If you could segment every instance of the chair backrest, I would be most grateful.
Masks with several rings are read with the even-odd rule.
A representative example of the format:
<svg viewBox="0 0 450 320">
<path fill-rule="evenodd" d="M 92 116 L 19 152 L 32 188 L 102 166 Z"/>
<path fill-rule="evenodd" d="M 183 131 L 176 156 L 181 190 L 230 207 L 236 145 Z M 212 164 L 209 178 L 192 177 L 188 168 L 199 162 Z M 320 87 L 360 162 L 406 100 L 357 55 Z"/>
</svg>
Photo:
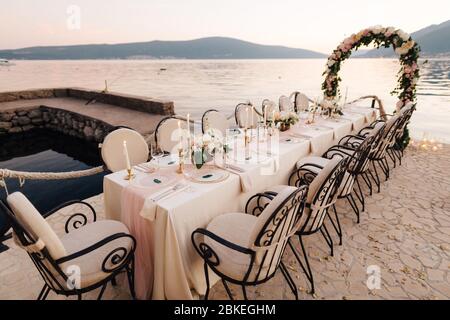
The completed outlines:
<svg viewBox="0 0 450 320">
<path fill-rule="evenodd" d="M 253 271 L 255 275 L 255 281 L 267 279 L 276 271 L 281 259 L 288 239 L 298 230 L 300 218 L 303 212 L 303 208 L 308 190 L 306 186 L 299 188 L 288 186 L 284 186 L 272 201 L 266 207 L 257 218 L 258 219 L 251 233 L 248 246 L 257 252 L 255 258 L 258 268 L 257 272 Z"/>
<path fill-rule="evenodd" d="M 21 192 L 14 192 L 7 197 L 8 204 L 17 219 L 25 229 L 36 241 L 41 240 L 51 255 L 56 260 L 66 255 L 66 251 L 63 244 L 55 232 L 29 200 Z"/>
<path fill-rule="evenodd" d="M 294 111 L 294 106 L 289 97 L 282 95 L 279 99 L 279 107 L 280 111 L 285 111 L 289 112 Z"/>
<path fill-rule="evenodd" d="M 65 248 L 59 238 L 39 213 L 23 194 L 16 192 L 7 197 L 8 206 L 2 201 L 0 201 L 1 212 L 3 212 L 12 227 L 14 240 L 17 245 L 26 251 L 32 260 L 46 284 L 57 292 L 62 292 L 67 291 L 67 276 L 55 261 L 56 259 L 64 257 L 66 254 Z"/>
<path fill-rule="evenodd" d="M 183 123 L 183 126 L 185 126 L 186 120 L 179 119 L 173 116 L 171 116 L 162 119 L 158 124 L 155 130 L 155 141 L 156 145 L 160 147 L 164 151 L 169 153 L 173 152 L 176 147 L 179 143 L 180 139 L 178 129 L 178 123 L 179 121 Z"/>
<path fill-rule="evenodd" d="M 204 133 L 208 130 L 217 130 L 221 132 L 222 136 L 225 136 L 227 130 L 229 126 L 228 125 L 228 121 L 226 116 L 222 113 L 214 109 L 210 109 L 203 114 L 202 119 L 202 132 Z"/>
<path fill-rule="evenodd" d="M 262 110 L 263 116 L 265 112 L 266 114 L 267 119 L 271 119 L 272 115 L 275 110 L 275 112 L 279 111 L 279 109 L 274 101 L 268 99 L 264 99 L 262 102 Z"/>
<path fill-rule="evenodd" d="M 101 151 L 101 155 L 104 163 L 108 169 L 114 172 L 126 169 L 126 162 L 124 154 L 123 142 L 126 141 L 131 166 L 148 161 L 149 153 L 149 147 L 142 135 L 135 131 L 127 128 L 120 128 L 109 133 L 105 138 L 102 144 Z"/>
<path fill-rule="evenodd" d="M 381 136 L 381 140 L 379 146 L 376 151 L 370 154 L 370 159 L 380 159 L 384 158 L 386 152 L 388 147 L 391 146 L 394 141 L 395 143 L 395 137 L 397 132 L 398 124 L 403 119 L 396 114 L 386 121 L 385 127 Z"/>
<path fill-rule="evenodd" d="M 310 102 L 307 96 L 304 94 L 300 92 L 297 91 L 292 93 L 289 98 L 292 102 L 293 100 L 294 107 L 294 111 L 297 112 L 303 112 L 308 111 L 310 106 Z"/>
<path fill-rule="evenodd" d="M 301 232 L 308 233 L 316 232 L 322 225 L 326 214 L 329 207 L 335 203 L 337 198 L 343 177 L 346 171 L 348 160 L 348 158 L 333 158 L 328 163 L 310 183 L 306 203 L 307 209 L 303 215 L 300 228 Z"/>
<path fill-rule="evenodd" d="M 241 103 L 236 106 L 235 111 L 235 116 L 236 124 L 241 128 L 246 128 L 244 127 L 251 128 L 256 128 L 260 117 L 255 108 L 252 108 L 252 105 L 248 103 Z M 252 115 L 252 111 L 253 109 L 253 113 Z"/>
</svg>

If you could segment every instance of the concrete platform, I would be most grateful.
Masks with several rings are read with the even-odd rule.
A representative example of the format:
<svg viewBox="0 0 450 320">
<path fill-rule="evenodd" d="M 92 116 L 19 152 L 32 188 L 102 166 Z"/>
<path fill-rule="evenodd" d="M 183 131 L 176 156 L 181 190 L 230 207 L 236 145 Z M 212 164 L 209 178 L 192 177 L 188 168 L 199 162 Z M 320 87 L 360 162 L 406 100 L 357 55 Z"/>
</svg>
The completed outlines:
<svg viewBox="0 0 450 320">
<path fill-rule="evenodd" d="M 115 105 L 97 102 L 86 105 L 87 100 L 78 98 L 68 97 L 59 97 L 55 98 L 50 98 L 23 100 L 19 100 L 7 102 L 0 102 L 0 112 L 6 112 L 21 109 L 25 109 L 34 108 L 42 106 L 59 109 L 76 113 L 88 117 L 100 120 L 112 126 L 127 126 L 145 135 L 152 133 L 161 119 L 167 115 L 156 114 L 130 109 Z"/>
</svg>

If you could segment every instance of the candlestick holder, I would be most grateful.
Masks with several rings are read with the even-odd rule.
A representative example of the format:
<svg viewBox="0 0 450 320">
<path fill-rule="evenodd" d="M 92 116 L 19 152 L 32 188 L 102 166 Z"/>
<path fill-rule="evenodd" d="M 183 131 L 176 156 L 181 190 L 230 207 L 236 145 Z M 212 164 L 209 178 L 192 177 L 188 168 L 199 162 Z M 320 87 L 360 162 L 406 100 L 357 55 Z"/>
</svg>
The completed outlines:
<svg viewBox="0 0 450 320">
<path fill-rule="evenodd" d="M 129 169 L 127 169 L 127 175 L 123 178 L 126 180 L 132 181 L 131 180 L 135 177 L 135 173 L 134 175 L 131 168 Z"/>
<path fill-rule="evenodd" d="M 184 164 L 183 149 L 180 148 L 178 151 L 179 158 L 179 162 L 178 167 L 176 172 L 179 174 L 183 174 L 184 172 Z"/>
<path fill-rule="evenodd" d="M 244 131 L 244 138 L 245 154 L 245 158 L 246 160 L 250 160 L 251 159 L 250 150 L 250 143 L 251 141 L 248 135 L 248 128 L 245 128 Z"/>
</svg>

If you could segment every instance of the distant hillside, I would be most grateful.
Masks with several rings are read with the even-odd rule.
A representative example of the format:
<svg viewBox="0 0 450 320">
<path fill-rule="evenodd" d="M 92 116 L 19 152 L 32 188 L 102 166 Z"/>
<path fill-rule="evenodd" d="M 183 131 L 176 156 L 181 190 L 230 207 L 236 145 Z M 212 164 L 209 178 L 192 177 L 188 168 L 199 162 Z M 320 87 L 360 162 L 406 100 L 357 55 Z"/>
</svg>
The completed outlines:
<svg viewBox="0 0 450 320">
<path fill-rule="evenodd" d="M 136 43 L 118 44 L 101 44 L 66 46 L 34 47 L 12 50 L 0 50 L 0 58 L 9 59 L 51 60 L 78 59 L 159 59 L 165 58 L 188 59 L 266 59 L 274 58 L 278 59 L 289 58 L 325 58 L 324 54 L 308 50 L 292 48 L 282 46 L 262 45 L 231 38 L 219 37 L 212 37 L 186 41 L 156 41 Z"/>
<path fill-rule="evenodd" d="M 421 54 L 423 56 L 429 56 L 450 55 L 450 20 L 449 20 L 438 25 L 431 25 L 425 28 L 419 30 L 411 34 L 413 40 L 417 42 L 420 46 L 422 51 Z M 396 56 L 392 48 L 382 48 L 380 49 L 375 49 L 368 52 L 367 54 L 360 56 L 366 58 L 387 57 Z"/>
</svg>

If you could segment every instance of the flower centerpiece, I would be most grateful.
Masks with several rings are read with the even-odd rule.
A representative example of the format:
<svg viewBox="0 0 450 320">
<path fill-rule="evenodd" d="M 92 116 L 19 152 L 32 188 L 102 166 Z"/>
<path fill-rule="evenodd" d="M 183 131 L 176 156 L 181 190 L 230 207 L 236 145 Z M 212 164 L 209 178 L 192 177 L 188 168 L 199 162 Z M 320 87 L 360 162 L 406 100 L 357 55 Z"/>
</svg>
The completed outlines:
<svg viewBox="0 0 450 320">
<path fill-rule="evenodd" d="M 274 123 L 279 130 L 283 132 L 289 130 L 291 125 L 292 125 L 296 124 L 299 120 L 298 116 L 297 114 L 293 112 L 288 112 L 282 111 L 280 112 L 276 112 L 274 116 Z"/>
<path fill-rule="evenodd" d="M 321 102 L 320 101 L 320 106 L 322 110 L 322 112 L 324 112 L 329 116 L 333 118 L 343 115 L 342 108 L 336 99 L 332 99 L 326 98 Z"/>
<path fill-rule="evenodd" d="M 226 153 L 229 151 L 229 147 L 224 140 L 221 133 L 213 129 L 209 129 L 207 132 L 199 136 L 195 136 L 192 144 L 192 148 L 191 159 L 192 163 L 197 169 L 201 169 L 206 163 L 211 162 L 216 154 L 222 152 Z"/>
</svg>

